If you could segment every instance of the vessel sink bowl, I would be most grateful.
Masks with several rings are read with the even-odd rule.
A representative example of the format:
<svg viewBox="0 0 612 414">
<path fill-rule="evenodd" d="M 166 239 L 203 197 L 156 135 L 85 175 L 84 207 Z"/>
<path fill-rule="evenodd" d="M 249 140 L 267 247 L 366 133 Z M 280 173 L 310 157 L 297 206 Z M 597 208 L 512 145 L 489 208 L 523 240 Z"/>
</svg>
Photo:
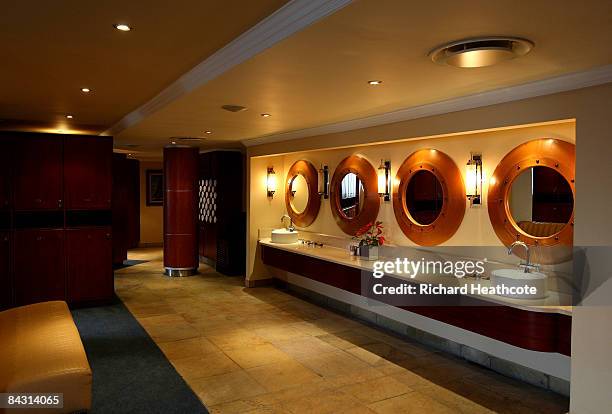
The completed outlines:
<svg viewBox="0 0 612 414">
<path fill-rule="evenodd" d="M 523 269 L 501 269 L 497 270 L 494 270 L 491 275 L 491 286 L 504 285 L 510 288 L 513 287 L 521 287 L 525 286 L 534 287 L 537 289 L 537 293 L 533 295 L 527 294 L 508 294 L 502 295 L 507 297 L 521 299 L 541 299 L 547 297 L 547 277 L 545 274 L 538 272 L 525 273 Z"/>
<path fill-rule="evenodd" d="M 277 229 L 272 231 L 271 236 L 271 240 L 273 243 L 284 244 L 290 244 L 298 242 L 298 231 L 292 231 L 285 229 Z"/>
</svg>

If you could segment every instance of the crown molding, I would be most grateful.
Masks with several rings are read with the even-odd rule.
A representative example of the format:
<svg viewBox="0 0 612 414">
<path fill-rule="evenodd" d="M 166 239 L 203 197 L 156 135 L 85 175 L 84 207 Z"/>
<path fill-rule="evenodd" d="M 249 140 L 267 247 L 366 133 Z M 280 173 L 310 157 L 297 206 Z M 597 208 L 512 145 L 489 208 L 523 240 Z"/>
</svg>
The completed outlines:
<svg viewBox="0 0 612 414">
<path fill-rule="evenodd" d="M 292 0 L 283 6 L 190 70 L 150 100 L 124 117 L 100 135 L 116 135 L 139 122 L 174 101 L 208 82 L 304 28 L 348 5 L 353 0 Z"/>
<path fill-rule="evenodd" d="M 585 71 L 568 74 L 515 86 L 503 88 L 419 106 L 411 107 L 377 115 L 314 127 L 243 140 L 242 144 L 248 147 L 269 143 L 293 140 L 308 137 L 348 131 L 405 121 L 426 117 L 514 101 L 589 87 L 612 82 L 612 65 L 607 65 Z"/>
</svg>

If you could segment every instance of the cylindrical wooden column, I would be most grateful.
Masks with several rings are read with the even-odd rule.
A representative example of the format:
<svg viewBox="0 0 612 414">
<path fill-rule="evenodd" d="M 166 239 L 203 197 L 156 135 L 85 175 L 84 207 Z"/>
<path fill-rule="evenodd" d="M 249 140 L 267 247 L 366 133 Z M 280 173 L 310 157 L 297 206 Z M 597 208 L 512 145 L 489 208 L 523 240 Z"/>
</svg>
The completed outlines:
<svg viewBox="0 0 612 414">
<path fill-rule="evenodd" d="M 165 274 L 169 276 L 189 276 L 197 273 L 199 263 L 198 256 L 197 213 L 197 192 L 199 149 L 194 147 L 178 145 L 173 145 L 164 148 L 164 184 L 165 188 L 164 209 L 164 264 Z"/>
</svg>

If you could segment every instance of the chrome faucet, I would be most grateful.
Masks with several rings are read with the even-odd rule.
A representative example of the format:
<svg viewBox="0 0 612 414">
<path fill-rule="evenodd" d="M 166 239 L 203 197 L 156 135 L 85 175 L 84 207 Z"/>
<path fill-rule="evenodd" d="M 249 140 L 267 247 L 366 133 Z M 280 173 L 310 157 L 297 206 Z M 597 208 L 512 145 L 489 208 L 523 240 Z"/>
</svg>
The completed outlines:
<svg viewBox="0 0 612 414">
<path fill-rule="evenodd" d="M 518 264 L 519 268 L 524 268 L 524 273 L 530 273 L 532 269 L 539 272 L 540 266 L 536 264 L 532 264 L 530 261 L 530 247 L 525 243 L 521 241 L 515 241 L 509 246 L 508 251 L 508 255 L 512 254 L 514 247 L 519 246 L 523 247 L 526 252 L 526 262 Z"/>
<path fill-rule="evenodd" d="M 287 231 L 288 230 L 291 232 L 295 231 L 295 227 L 294 227 L 292 219 L 288 214 L 284 214 L 281 218 L 281 224 L 285 225 L 284 224 L 284 219 L 287 218 L 289 219 L 289 223 L 290 223 L 289 227 L 287 227 Z"/>
</svg>

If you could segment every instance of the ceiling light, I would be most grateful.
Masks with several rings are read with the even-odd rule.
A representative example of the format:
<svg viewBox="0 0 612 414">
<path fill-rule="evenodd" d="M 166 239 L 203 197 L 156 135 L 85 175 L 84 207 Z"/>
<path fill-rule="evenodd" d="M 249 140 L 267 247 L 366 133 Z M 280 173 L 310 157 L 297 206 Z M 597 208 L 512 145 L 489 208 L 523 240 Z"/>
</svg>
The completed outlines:
<svg viewBox="0 0 612 414">
<path fill-rule="evenodd" d="M 501 62 L 507 60 L 522 56 L 530 52 L 534 45 L 531 41 L 524 39 L 512 37 L 486 37 L 482 38 L 469 39 L 453 42 L 430 51 L 429 56 L 435 63 L 451 65 L 457 67 L 470 68 L 490 66 Z"/>
<path fill-rule="evenodd" d="M 81 91 L 84 93 L 89 93 L 91 90 L 88 88 L 81 88 Z"/>
<path fill-rule="evenodd" d="M 383 83 L 382 80 L 369 80 L 368 83 L 370 85 L 379 85 Z"/>
<path fill-rule="evenodd" d="M 171 141 L 171 144 L 175 145 L 176 143 L 176 141 Z"/>
<path fill-rule="evenodd" d="M 68 119 L 73 119 L 73 115 L 66 115 L 65 117 Z"/>
<path fill-rule="evenodd" d="M 212 134 L 212 131 L 207 130 L 206 132 L 205 130 L 205 134 Z"/>
<path fill-rule="evenodd" d="M 262 117 L 266 118 L 271 116 L 271 114 L 267 113 L 262 113 L 261 116 Z"/>
<path fill-rule="evenodd" d="M 117 30 L 126 32 L 131 30 L 131 27 L 128 25 L 123 23 L 119 23 L 113 25 Z"/>
</svg>

